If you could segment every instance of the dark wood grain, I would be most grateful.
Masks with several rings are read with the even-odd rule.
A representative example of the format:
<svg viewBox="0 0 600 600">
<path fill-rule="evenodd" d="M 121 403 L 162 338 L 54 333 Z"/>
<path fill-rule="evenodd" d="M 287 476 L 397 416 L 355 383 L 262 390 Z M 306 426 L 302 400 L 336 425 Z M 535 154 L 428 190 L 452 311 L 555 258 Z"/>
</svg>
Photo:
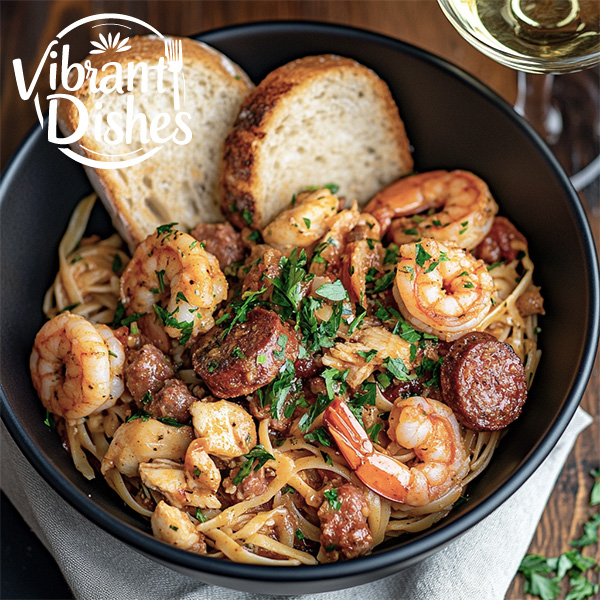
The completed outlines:
<svg viewBox="0 0 600 600">
<path fill-rule="evenodd" d="M 21 100 L 16 89 L 12 61 L 16 57 L 22 59 L 27 80 L 31 78 L 47 45 L 63 27 L 86 15 L 110 12 L 117 12 L 137 17 L 153 25 L 165 34 L 188 35 L 227 25 L 265 20 L 284 19 L 318 20 L 361 27 L 409 42 L 442 56 L 473 74 L 510 102 L 516 98 L 516 72 L 499 65 L 480 54 L 457 34 L 442 14 L 435 0 L 390 1 L 386 0 L 358 1 L 351 0 L 227 1 L 153 1 L 67 0 L 47 2 L 11 1 L 0 2 L 1 84 L 1 163 L 3 168 L 29 129 L 37 123 L 33 103 Z M 581 525 L 588 516 L 588 501 L 592 480 L 587 473 L 600 462 L 600 368 L 597 359 L 592 376 L 582 401 L 582 407 L 594 417 L 594 422 L 579 438 L 559 478 L 528 552 L 556 556 L 568 549 L 568 542 L 581 534 Z M 600 233 L 599 185 L 597 180 L 582 193 L 598 245 Z M 71 42 L 74 53 L 78 47 L 81 59 L 86 50 L 90 32 L 82 28 Z M 521 578 L 516 578 L 507 595 L 508 600 L 524 598 Z M 587 152 L 599 150 L 590 133 L 583 144 Z M 592 125 L 583 121 L 583 131 L 592 131 Z M 48 81 L 48 73 L 44 70 L 40 82 Z M 41 97 L 45 96 L 42 82 Z"/>
</svg>

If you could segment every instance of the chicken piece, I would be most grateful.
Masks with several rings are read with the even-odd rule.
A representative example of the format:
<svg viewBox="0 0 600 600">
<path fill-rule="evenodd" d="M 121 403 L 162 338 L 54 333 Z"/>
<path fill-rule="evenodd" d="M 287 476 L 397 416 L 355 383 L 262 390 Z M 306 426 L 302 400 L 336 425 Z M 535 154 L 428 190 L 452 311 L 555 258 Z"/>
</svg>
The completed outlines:
<svg viewBox="0 0 600 600">
<path fill-rule="evenodd" d="M 161 501 L 158 504 L 151 518 L 151 524 L 153 533 L 155 537 L 173 546 L 196 553 L 206 553 L 206 546 L 203 535 L 198 532 L 186 513 Z"/>
<path fill-rule="evenodd" d="M 191 408 L 194 430 L 196 435 L 201 441 L 202 448 L 209 454 L 225 459 L 239 457 L 249 452 L 257 444 L 257 435 L 254 421 L 248 412 L 238 405 L 229 401 L 221 400 L 216 402 L 205 402 L 199 401 L 194 403 Z"/>
<path fill-rule="evenodd" d="M 124 475 L 132 477 L 138 475 L 138 465 L 154 459 L 163 458 L 183 462 L 187 448 L 192 440 L 192 428 L 188 426 L 176 427 L 168 425 L 154 419 L 137 419 L 122 424 L 117 430 L 113 439 L 102 461 L 101 470 L 103 475 L 114 468 Z"/>
<path fill-rule="evenodd" d="M 143 463 L 139 465 L 139 472 L 142 482 L 147 488 L 162 494 L 170 505 L 182 508 L 189 506 L 200 508 L 220 508 L 220 502 L 210 490 L 203 489 L 188 480 L 183 465 L 167 460 L 157 460 L 150 463 Z"/>
</svg>

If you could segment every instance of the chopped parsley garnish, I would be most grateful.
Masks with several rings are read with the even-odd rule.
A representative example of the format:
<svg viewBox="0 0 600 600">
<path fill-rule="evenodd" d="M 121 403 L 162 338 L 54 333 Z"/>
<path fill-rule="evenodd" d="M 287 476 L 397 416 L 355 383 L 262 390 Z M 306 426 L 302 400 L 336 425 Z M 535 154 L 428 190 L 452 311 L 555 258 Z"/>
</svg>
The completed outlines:
<svg viewBox="0 0 600 600">
<path fill-rule="evenodd" d="M 308 218 L 304 217 L 303 220 L 305 224 L 307 229 L 310 229 L 311 227 L 311 220 Z"/>
<path fill-rule="evenodd" d="M 257 471 L 264 466 L 265 463 L 269 460 L 275 460 L 274 456 L 265 450 L 264 446 L 260 445 L 256 446 L 246 454 L 244 456 L 247 460 L 241 466 L 238 473 L 233 480 L 233 485 L 238 485 L 250 474 L 252 470 Z"/>
<path fill-rule="evenodd" d="M 120 255 L 119 252 L 116 252 L 113 259 L 112 268 L 113 272 L 117 274 L 121 271 L 122 267 L 122 260 Z"/>
<path fill-rule="evenodd" d="M 165 287 L 164 280 L 165 271 L 164 269 L 159 271 L 155 271 L 158 280 L 160 291 L 163 292 L 165 291 Z"/>
<path fill-rule="evenodd" d="M 330 399 L 327 394 L 317 394 L 317 400 L 300 419 L 299 424 L 300 429 L 304 432 L 307 431 L 314 421 L 326 408 L 332 402 L 333 398 Z"/>
<path fill-rule="evenodd" d="M 189 304 L 189 302 L 185 296 L 181 291 L 179 291 L 176 296 L 176 300 L 178 301 L 182 301 L 188 304 Z"/>
<path fill-rule="evenodd" d="M 398 262 L 399 248 L 396 244 L 392 243 L 385 250 L 384 262 L 383 263 L 384 265 L 389 264 L 395 264 Z"/>
<path fill-rule="evenodd" d="M 154 303 L 153 307 L 156 314 L 161 320 L 164 326 L 179 329 L 181 332 L 179 340 L 180 345 L 185 345 L 190 338 L 193 332 L 193 321 L 185 321 L 179 322 L 173 316 L 178 312 L 179 308 L 178 306 L 174 311 L 170 313 L 159 305 Z"/>
<path fill-rule="evenodd" d="M 266 291 L 264 287 L 257 291 L 247 291 L 242 294 L 241 299 L 231 303 L 231 313 L 225 313 L 214 322 L 218 325 L 231 318 L 231 322 L 221 335 L 224 339 L 231 331 L 236 324 L 245 322 L 247 318 L 247 314 L 255 307 L 263 303 L 259 299 L 260 295 Z"/>
<path fill-rule="evenodd" d="M 487 270 L 488 272 L 494 269 L 503 264 L 505 264 L 506 260 L 502 259 L 487 266 Z"/>
<path fill-rule="evenodd" d="M 271 417 L 277 420 L 281 419 L 283 407 L 287 398 L 292 392 L 296 391 L 295 372 L 294 362 L 290 359 L 286 359 L 277 376 L 267 387 L 259 389 L 262 406 L 271 406 Z"/>
<path fill-rule="evenodd" d="M 348 295 L 345 288 L 340 280 L 336 280 L 335 282 L 331 283 L 327 283 L 320 286 L 315 292 L 318 295 L 324 298 L 334 301 L 340 301 L 348 299 Z"/>
<path fill-rule="evenodd" d="M 343 311 L 343 302 L 333 302 L 331 317 L 326 321 L 319 321 L 315 315 L 315 311 L 319 309 L 323 302 L 320 298 L 306 297 L 301 304 L 298 316 L 298 323 L 303 335 L 303 342 L 308 352 L 313 353 L 318 351 L 322 348 L 327 348 L 332 347 L 335 343 L 335 338 L 341 323 Z"/>
<path fill-rule="evenodd" d="M 252 213 L 248 210 L 247 209 L 243 209 L 242 213 L 242 217 L 244 220 L 248 225 L 252 225 L 253 221 L 253 217 Z"/>
<path fill-rule="evenodd" d="M 203 514 L 201 509 L 199 508 L 196 509 L 195 517 L 198 521 L 202 522 L 206 522 L 208 520 L 206 516 Z"/>
<path fill-rule="evenodd" d="M 285 358 L 285 351 L 287 344 L 288 340 L 288 336 L 284 334 L 281 334 L 278 339 L 277 343 L 280 349 L 273 351 L 274 357 L 281 360 Z"/>
<path fill-rule="evenodd" d="M 142 398 L 141 403 L 144 405 L 151 403 L 153 399 L 150 391 L 147 391 Z"/>
<path fill-rule="evenodd" d="M 367 363 L 368 363 L 376 356 L 378 351 L 374 349 L 372 349 L 368 351 L 358 351 L 357 354 L 363 358 L 364 358 Z"/>
<path fill-rule="evenodd" d="M 237 346 L 233 349 L 232 353 L 232 357 L 238 359 L 244 359 L 245 357 L 243 353 L 243 352 L 239 346 Z"/>
<path fill-rule="evenodd" d="M 424 267 L 426 261 L 430 260 L 432 257 L 423 247 L 421 244 L 416 244 L 415 260 L 418 266 L 422 268 Z"/>
<path fill-rule="evenodd" d="M 355 308 L 356 310 L 356 314 L 354 318 L 350 324 L 348 331 L 348 335 L 352 335 L 357 328 L 361 325 L 365 318 L 367 314 L 367 309 L 358 303 Z"/>
<path fill-rule="evenodd" d="M 118 302 L 111 325 L 113 327 L 128 326 L 132 323 L 136 322 L 146 314 L 144 313 L 135 313 L 125 318 L 125 308 L 121 302 Z"/>
<path fill-rule="evenodd" d="M 307 257 L 305 251 L 294 248 L 288 257 L 283 256 L 280 260 L 280 264 L 281 272 L 280 276 L 270 279 L 273 285 L 272 302 L 279 306 L 279 313 L 282 319 L 297 318 L 297 313 L 304 294 L 303 293 L 304 284 L 314 278 L 314 275 L 307 272 L 306 268 L 307 262 Z"/>
<path fill-rule="evenodd" d="M 349 368 L 343 371 L 333 368 L 328 368 L 321 373 L 321 377 L 325 379 L 327 394 L 330 400 L 334 399 L 336 394 L 344 393 L 346 389 L 345 381 L 349 372 Z"/>
<path fill-rule="evenodd" d="M 56 422 L 55 417 L 47 408 L 46 410 L 46 416 L 44 420 L 44 424 L 48 427 L 52 429 L 56 428 Z"/>
<path fill-rule="evenodd" d="M 319 243 L 314 249 L 312 258 L 312 262 L 317 263 L 328 263 L 320 254 L 331 244 L 335 242 L 332 238 L 328 238 L 326 242 Z"/>
<path fill-rule="evenodd" d="M 139 410 L 139 411 L 133 414 L 128 418 L 127 418 L 126 422 L 130 422 L 134 420 L 140 419 L 145 422 L 146 421 L 152 417 L 152 414 L 142 409 Z"/>
<path fill-rule="evenodd" d="M 333 510 L 339 510 L 342 504 L 338 497 L 338 492 L 336 488 L 332 488 L 324 491 L 324 497 L 328 500 L 329 504 Z"/>
<path fill-rule="evenodd" d="M 177 427 L 178 428 L 183 427 L 183 424 L 176 420 L 175 418 L 171 417 L 158 417 L 157 420 L 162 423 L 173 427 Z"/>
<path fill-rule="evenodd" d="M 80 302 L 76 302 L 66 306 L 61 310 L 56 314 L 59 314 L 72 310 L 81 304 L 80 303 Z"/>
<path fill-rule="evenodd" d="M 302 540 L 304 540 L 305 537 L 303 533 L 300 529 L 296 529 L 295 531 L 295 535 L 297 539 Z"/>
<path fill-rule="evenodd" d="M 173 227 L 178 224 L 177 222 L 173 222 L 171 223 L 159 226 L 156 230 L 158 235 L 162 235 L 166 233 L 171 233 L 172 231 L 172 227 Z"/>
<path fill-rule="evenodd" d="M 391 270 L 383 275 L 383 276 L 375 280 L 374 288 L 367 290 L 367 295 L 376 294 L 384 291 L 391 287 L 393 283 L 395 276 L 395 270 Z"/>
<path fill-rule="evenodd" d="M 332 447 L 332 441 L 325 427 L 322 426 L 309 433 L 305 434 L 304 438 L 308 441 L 313 442 L 319 443 L 327 447 Z"/>
<path fill-rule="evenodd" d="M 378 439 L 379 433 L 382 428 L 382 423 L 377 423 L 367 429 L 367 433 L 372 441 L 375 443 L 378 443 Z"/>
<path fill-rule="evenodd" d="M 248 239 L 258 244 L 263 243 L 263 240 L 262 235 L 259 230 L 254 230 L 248 235 Z"/>
<path fill-rule="evenodd" d="M 409 374 L 405 364 L 400 358 L 393 358 L 387 357 L 384 362 L 388 371 L 397 379 L 401 381 L 408 381 L 415 378 L 414 376 Z"/>
</svg>

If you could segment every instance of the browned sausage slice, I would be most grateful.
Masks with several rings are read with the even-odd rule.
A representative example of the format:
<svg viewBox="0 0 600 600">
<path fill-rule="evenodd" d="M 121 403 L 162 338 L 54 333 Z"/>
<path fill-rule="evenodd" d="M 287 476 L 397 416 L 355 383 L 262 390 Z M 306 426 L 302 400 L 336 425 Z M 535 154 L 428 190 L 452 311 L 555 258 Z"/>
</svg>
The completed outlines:
<svg viewBox="0 0 600 600">
<path fill-rule="evenodd" d="M 250 394 L 273 380 L 287 359 L 295 361 L 298 355 L 298 340 L 293 330 L 282 322 L 275 312 L 258 307 L 249 312 L 245 323 L 237 323 L 224 338 L 221 330 L 215 329 L 202 340 L 193 355 L 193 364 L 195 370 L 216 397 L 229 398 Z"/>
<path fill-rule="evenodd" d="M 441 372 L 441 386 L 443 398 L 466 428 L 478 431 L 492 431 L 502 429 L 514 421 L 520 414 L 527 395 L 526 376 L 524 367 L 510 345 L 498 341 L 494 336 L 481 332 L 473 332 L 463 336 L 454 342 L 442 365 Z"/>
<path fill-rule="evenodd" d="M 474 256 L 481 259 L 490 264 L 503 260 L 510 262 L 514 260 L 518 255 L 522 247 L 527 247 L 527 243 L 526 239 L 506 217 L 496 216 L 490 230 L 484 239 L 473 251 Z"/>
</svg>

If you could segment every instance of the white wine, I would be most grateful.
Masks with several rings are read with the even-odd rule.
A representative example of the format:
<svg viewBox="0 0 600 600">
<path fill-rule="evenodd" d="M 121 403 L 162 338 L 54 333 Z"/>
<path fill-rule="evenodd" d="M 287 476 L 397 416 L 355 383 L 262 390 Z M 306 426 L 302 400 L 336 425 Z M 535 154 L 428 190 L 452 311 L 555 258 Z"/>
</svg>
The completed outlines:
<svg viewBox="0 0 600 600">
<path fill-rule="evenodd" d="M 534 73 L 553 73 L 577 71 L 600 63 L 600 0 L 438 0 L 443 11 L 461 35 L 481 51 L 495 60 L 513 68 Z"/>
</svg>

